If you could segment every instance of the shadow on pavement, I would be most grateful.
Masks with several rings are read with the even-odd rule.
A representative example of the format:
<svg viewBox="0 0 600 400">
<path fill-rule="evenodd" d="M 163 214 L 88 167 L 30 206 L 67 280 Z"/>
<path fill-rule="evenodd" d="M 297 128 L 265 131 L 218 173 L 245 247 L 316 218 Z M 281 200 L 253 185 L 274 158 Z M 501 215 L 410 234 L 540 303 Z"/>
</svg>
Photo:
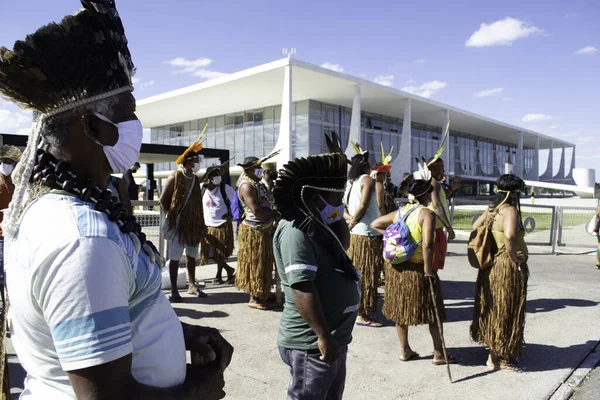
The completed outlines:
<svg viewBox="0 0 600 400">
<path fill-rule="evenodd" d="M 199 298 L 201 297 L 195 297 L 187 296 L 186 291 L 180 291 L 181 294 L 184 300 L 184 304 L 202 304 L 211 305 L 230 304 L 234 304 L 247 303 L 249 300 L 249 295 L 245 293 L 239 292 L 221 292 L 217 293 L 209 292 L 207 297 Z M 177 302 L 172 304 L 176 306 Z"/>
<path fill-rule="evenodd" d="M 228 313 L 222 311 L 218 311 L 204 312 L 193 309 L 183 308 L 178 308 L 176 303 L 172 305 L 178 317 L 187 317 L 192 319 L 211 318 L 222 318 L 230 316 Z"/>
<path fill-rule="evenodd" d="M 550 312 L 568 307 L 592 307 L 598 305 L 599 303 L 594 301 L 577 299 L 533 299 L 535 300 L 527 301 L 526 308 L 528 313 Z"/>
<path fill-rule="evenodd" d="M 524 346 L 522 356 L 519 358 L 518 369 L 524 372 L 542 372 L 563 369 L 574 369 L 578 367 L 581 362 L 597 344 L 597 341 L 590 340 L 585 343 L 564 347 L 559 347 L 551 345 L 529 343 Z M 448 348 L 449 353 L 456 357 L 460 366 L 478 366 L 485 367 L 489 351 L 483 346 L 474 345 L 473 347 L 462 347 Z M 455 381 L 458 382 L 465 381 L 484 376 L 490 373 L 499 372 L 489 370 Z"/>
</svg>

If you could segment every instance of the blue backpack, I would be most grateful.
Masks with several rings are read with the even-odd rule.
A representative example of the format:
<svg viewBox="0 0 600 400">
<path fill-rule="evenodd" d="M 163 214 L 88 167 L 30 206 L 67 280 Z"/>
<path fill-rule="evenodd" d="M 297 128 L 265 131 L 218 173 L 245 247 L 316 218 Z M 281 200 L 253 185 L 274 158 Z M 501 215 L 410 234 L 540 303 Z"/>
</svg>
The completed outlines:
<svg viewBox="0 0 600 400">
<path fill-rule="evenodd" d="M 400 264 L 409 260 L 419 246 L 421 242 L 415 243 L 410 234 L 406 221 L 407 217 L 415 210 L 422 207 L 421 205 L 416 205 L 403 216 L 399 213 L 402 210 L 398 210 L 396 221 L 388 227 L 385 231 L 383 239 L 383 253 L 384 261 L 391 264 Z"/>
<path fill-rule="evenodd" d="M 231 203 L 231 211 L 233 218 L 233 220 L 239 224 L 240 223 L 244 220 L 244 216 L 245 212 L 242 205 L 241 201 L 239 197 L 239 190 L 240 189 L 236 190 L 235 195 Z"/>
</svg>

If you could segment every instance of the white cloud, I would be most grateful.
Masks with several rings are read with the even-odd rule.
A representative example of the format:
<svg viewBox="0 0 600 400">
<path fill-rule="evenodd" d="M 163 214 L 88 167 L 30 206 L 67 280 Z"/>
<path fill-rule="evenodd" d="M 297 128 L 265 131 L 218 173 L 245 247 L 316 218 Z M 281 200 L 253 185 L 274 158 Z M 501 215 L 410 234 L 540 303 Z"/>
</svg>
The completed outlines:
<svg viewBox="0 0 600 400">
<path fill-rule="evenodd" d="M 32 114 L 22 111 L 12 111 L 5 109 L 0 109 L 0 132 L 12 133 L 28 125 L 32 125 Z"/>
<path fill-rule="evenodd" d="M 482 23 L 479 29 L 472 34 L 465 44 L 468 47 L 510 46 L 516 40 L 537 34 L 542 34 L 543 30 L 536 27 L 526 22 L 509 17 L 503 19 L 489 24 Z"/>
<path fill-rule="evenodd" d="M 215 79 L 227 75 L 226 73 L 218 72 L 204 68 L 212 64 L 213 60 L 208 58 L 199 58 L 192 61 L 182 57 L 178 57 L 164 62 L 178 69 L 176 69 L 171 72 L 173 74 L 189 74 L 206 80 Z"/>
<path fill-rule="evenodd" d="M 343 72 L 344 70 L 345 69 L 338 64 L 335 64 L 327 62 L 326 62 L 322 64 L 321 63 L 321 67 L 332 70 L 338 72 Z"/>
<path fill-rule="evenodd" d="M 419 86 L 411 86 L 403 87 L 402 90 L 411 93 L 424 97 L 428 98 L 443 88 L 448 87 L 446 82 L 434 80 L 430 82 L 425 83 Z"/>
<path fill-rule="evenodd" d="M 575 54 L 580 55 L 592 55 L 599 51 L 599 49 L 595 47 L 591 46 L 587 46 L 575 52 Z"/>
<path fill-rule="evenodd" d="M 425 60 L 423 59 L 417 59 L 416 61 L 415 59 L 415 64 L 420 64 L 425 62 Z"/>
<path fill-rule="evenodd" d="M 394 82 L 394 75 L 379 75 L 374 78 L 374 82 L 381 85 L 386 86 L 392 86 Z"/>
<path fill-rule="evenodd" d="M 492 88 L 494 89 L 490 89 L 479 91 L 481 92 L 474 93 L 474 97 L 482 98 L 483 97 L 494 97 L 499 94 L 503 92 L 504 88 Z"/>
<path fill-rule="evenodd" d="M 152 80 L 148 81 L 141 80 L 143 79 L 137 77 L 133 77 L 132 80 L 133 85 L 137 88 L 142 89 L 142 90 L 154 85 L 156 81 Z"/>
<path fill-rule="evenodd" d="M 552 130 L 557 129 L 560 127 L 557 125 L 553 125 L 549 127 L 551 128 L 549 129 L 554 129 Z"/>
<path fill-rule="evenodd" d="M 168 64 L 175 67 L 181 67 L 192 68 L 196 69 L 205 67 L 211 64 L 213 60 L 206 58 L 201 58 L 194 60 L 188 60 L 182 57 L 178 57 L 173 59 L 165 62 Z"/>
<path fill-rule="evenodd" d="M 143 82 L 142 81 L 141 88 L 146 88 L 154 85 L 155 83 L 154 79 L 149 81 Z"/>
<path fill-rule="evenodd" d="M 526 115 L 522 117 L 522 121 L 527 122 L 542 121 L 554 119 L 552 116 L 541 113 L 533 113 L 529 114 L 526 114 Z"/>
<path fill-rule="evenodd" d="M 140 78 L 134 77 L 133 76 L 132 81 L 133 85 L 135 85 L 139 83 L 141 81 Z"/>
</svg>

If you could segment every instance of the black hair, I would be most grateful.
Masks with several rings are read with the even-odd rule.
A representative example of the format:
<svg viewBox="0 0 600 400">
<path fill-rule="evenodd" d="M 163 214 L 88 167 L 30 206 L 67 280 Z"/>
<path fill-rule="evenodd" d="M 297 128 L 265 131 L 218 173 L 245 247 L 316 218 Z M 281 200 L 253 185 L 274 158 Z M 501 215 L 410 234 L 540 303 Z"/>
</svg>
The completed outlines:
<svg viewBox="0 0 600 400">
<path fill-rule="evenodd" d="M 140 168 L 141 166 L 139 162 L 135 162 L 134 165 L 135 167 Z"/>
<path fill-rule="evenodd" d="M 509 204 L 518 210 L 520 224 L 522 225 L 522 219 L 520 207 L 520 195 L 525 192 L 526 188 L 524 181 L 515 175 L 511 174 L 503 174 L 495 182 L 498 191 L 489 208 L 496 208 L 503 203 Z"/>
<path fill-rule="evenodd" d="M 431 180 L 414 179 L 413 175 L 408 175 L 403 181 L 399 189 L 400 193 L 410 194 L 414 196 L 418 199 L 431 192 L 433 188 L 431 184 Z"/>
<path fill-rule="evenodd" d="M 365 168 L 369 167 L 368 154 L 357 154 L 351 158 L 350 163 L 350 169 L 348 173 L 348 180 L 354 181 L 364 174 Z"/>
</svg>

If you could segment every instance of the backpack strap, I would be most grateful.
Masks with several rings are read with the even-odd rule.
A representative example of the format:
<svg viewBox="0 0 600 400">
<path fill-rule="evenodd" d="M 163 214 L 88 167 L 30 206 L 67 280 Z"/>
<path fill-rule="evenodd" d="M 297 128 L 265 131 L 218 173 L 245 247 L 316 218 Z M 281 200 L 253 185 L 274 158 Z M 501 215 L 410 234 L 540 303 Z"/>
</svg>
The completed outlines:
<svg viewBox="0 0 600 400">
<path fill-rule="evenodd" d="M 231 202 L 227 195 L 226 190 L 225 183 L 223 182 L 221 182 L 219 186 L 220 186 L 220 191 L 224 202 L 225 202 L 227 209 L 227 216 L 232 216 L 231 207 Z"/>
<path fill-rule="evenodd" d="M 402 221 L 406 221 L 406 220 L 411 213 L 415 210 L 419 208 L 422 208 L 423 206 L 419 204 L 418 204 L 413 207 L 404 215 L 402 216 L 399 212 L 399 217 L 400 217 L 404 220 Z"/>
</svg>

